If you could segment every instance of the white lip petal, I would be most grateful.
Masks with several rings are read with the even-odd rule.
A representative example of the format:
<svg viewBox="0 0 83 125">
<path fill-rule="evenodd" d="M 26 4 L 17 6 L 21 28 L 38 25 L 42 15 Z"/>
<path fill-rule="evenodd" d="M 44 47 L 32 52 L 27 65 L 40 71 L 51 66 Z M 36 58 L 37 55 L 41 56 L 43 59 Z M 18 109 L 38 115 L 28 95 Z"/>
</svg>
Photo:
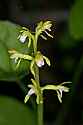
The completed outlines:
<svg viewBox="0 0 83 125">
<path fill-rule="evenodd" d="M 28 93 L 28 96 L 30 96 L 36 92 L 31 88 Z"/>
<path fill-rule="evenodd" d="M 17 63 L 18 58 L 19 57 L 15 58 L 14 62 Z"/>
<path fill-rule="evenodd" d="M 60 89 L 59 91 L 62 98 L 62 90 Z"/>
<path fill-rule="evenodd" d="M 23 43 L 25 42 L 27 36 L 23 35 L 21 35 L 19 40 Z"/>
<path fill-rule="evenodd" d="M 44 60 L 39 60 L 37 63 L 38 68 L 39 67 L 42 67 L 44 64 Z"/>
</svg>

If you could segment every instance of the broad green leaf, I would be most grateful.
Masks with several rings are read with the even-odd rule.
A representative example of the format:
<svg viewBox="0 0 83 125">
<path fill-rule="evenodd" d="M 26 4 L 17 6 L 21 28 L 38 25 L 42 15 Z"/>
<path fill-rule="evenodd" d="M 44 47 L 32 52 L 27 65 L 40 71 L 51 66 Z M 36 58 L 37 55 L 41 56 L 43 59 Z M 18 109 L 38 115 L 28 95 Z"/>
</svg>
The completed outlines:
<svg viewBox="0 0 83 125">
<path fill-rule="evenodd" d="M 15 99 L 8 97 L 4 96 L 0 96 L 0 125 L 37 125 L 36 116 L 36 112 L 35 112 L 31 109 L 28 107 L 27 107 L 23 104 Z"/>
<path fill-rule="evenodd" d="M 69 21 L 69 27 L 71 35 L 76 39 L 80 39 L 83 38 L 83 0 L 76 0 L 76 2 L 73 6 L 70 12 Z"/>
<path fill-rule="evenodd" d="M 3 71 L 8 71 L 8 73 L 11 69 L 9 61 L 9 58 L 7 50 L 8 49 L 4 46 L 5 45 L 0 42 L 0 65 L 1 69 L 5 70 Z"/>
<path fill-rule="evenodd" d="M 16 69 L 16 65 L 13 59 L 12 61 L 10 58 L 10 56 L 8 52 L 9 50 L 14 49 L 19 52 L 26 54 L 28 54 L 26 53 L 30 54 L 32 50 L 31 47 L 29 49 L 27 48 L 28 44 L 26 41 L 24 44 L 20 42 L 17 38 L 19 34 L 19 32 L 21 28 L 21 27 L 10 22 L 6 21 L 0 21 L 0 80 L 2 80 L 15 81 L 17 76 L 18 78 L 19 76 L 19 78 L 27 73 L 28 73 L 29 69 L 29 67 L 30 61 L 23 60 L 22 59 L 21 64 L 17 70 Z"/>
<path fill-rule="evenodd" d="M 4 45 L 5 44 L 0 43 L 0 80 L 1 80 L 5 79 L 3 80 L 10 79 L 12 80 L 16 78 L 14 78 L 15 76 L 13 70 L 11 67 L 10 63 L 10 59 L 8 54 L 7 49 Z"/>
</svg>

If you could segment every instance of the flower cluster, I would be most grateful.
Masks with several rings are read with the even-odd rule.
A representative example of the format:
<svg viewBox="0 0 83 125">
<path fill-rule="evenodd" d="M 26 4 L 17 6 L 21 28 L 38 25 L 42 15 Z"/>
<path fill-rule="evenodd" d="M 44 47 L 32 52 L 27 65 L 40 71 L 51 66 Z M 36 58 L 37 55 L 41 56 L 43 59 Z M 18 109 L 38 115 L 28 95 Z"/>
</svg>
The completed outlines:
<svg viewBox="0 0 83 125">
<path fill-rule="evenodd" d="M 33 53 L 29 54 L 27 54 L 19 53 L 18 51 L 14 50 L 9 50 L 10 55 L 11 54 L 10 58 L 14 60 L 14 61 L 17 65 L 16 67 L 17 69 L 20 65 L 20 63 L 22 59 L 25 60 L 30 61 L 30 70 L 33 75 L 33 78 L 35 79 L 31 79 L 32 83 L 33 84 L 28 85 L 28 86 L 30 89 L 25 97 L 25 103 L 29 100 L 30 96 L 34 94 L 37 96 L 36 100 L 37 104 L 43 103 L 43 99 L 41 98 L 44 90 L 55 90 L 57 93 L 58 98 L 61 103 L 62 101 L 62 92 L 69 92 L 69 88 L 64 86 L 65 83 L 72 83 L 70 82 L 65 82 L 58 85 L 54 84 L 46 85 L 42 87 L 41 88 L 39 82 L 36 78 L 36 74 L 37 72 L 35 70 L 35 65 L 37 68 L 41 68 L 43 65 L 44 67 L 45 61 L 49 67 L 51 64 L 50 65 L 50 60 L 39 51 L 37 49 L 37 44 L 38 38 L 40 35 L 43 39 L 47 40 L 47 38 L 43 35 L 42 34 L 44 31 L 49 37 L 53 38 L 53 37 L 49 32 L 51 31 L 51 27 L 52 25 L 51 21 L 45 21 L 47 22 L 40 21 L 42 22 L 38 23 L 37 28 L 36 26 L 35 32 L 33 35 L 30 31 L 30 30 L 24 27 L 22 29 L 20 32 L 20 36 L 19 34 L 18 38 L 22 44 L 23 43 L 24 43 L 28 37 L 28 49 L 31 45 L 32 43 L 33 49 Z"/>
</svg>

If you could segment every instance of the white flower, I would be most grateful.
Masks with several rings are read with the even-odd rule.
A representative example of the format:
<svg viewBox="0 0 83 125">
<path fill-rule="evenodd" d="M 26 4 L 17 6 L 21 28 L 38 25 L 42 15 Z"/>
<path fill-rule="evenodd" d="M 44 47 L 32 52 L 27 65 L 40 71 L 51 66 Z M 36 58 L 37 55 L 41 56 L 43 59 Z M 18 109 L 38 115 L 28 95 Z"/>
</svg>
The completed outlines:
<svg viewBox="0 0 83 125">
<path fill-rule="evenodd" d="M 44 66 L 44 59 L 49 66 L 50 66 L 50 61 L 45 55 L 44 57 L 40 51 L 38 51 L 35 57 L 35 61 L 38 67 L 40 67 Z"/>
<path fill-rule="evenodd" d="M 30 96 L 35 93 L 34 89 L 31 88 L 28 92 L 28 94 L 26 95 Z"/>
<path fill-rule="evenodd" d="M 33 88 L 31 88 L 28 92 L 26 96 L 25 97 L 24 102 L 26 103 L 29 99 L 31 95 L 35 94 L 35 92 Z"/>
<path fill-rule="evenodd" d="M 44 66 L 44 59 L 40 59 L 42 60 L 38 60 L 36 63 L 38 67 L 40 67 Z"/>
<path fill-rule="evenodd" d="M 27 35 L 21 35 L 20 34 L 19 39 L 22 43 L 24 43 L 27 37 Z"/>
</svg>

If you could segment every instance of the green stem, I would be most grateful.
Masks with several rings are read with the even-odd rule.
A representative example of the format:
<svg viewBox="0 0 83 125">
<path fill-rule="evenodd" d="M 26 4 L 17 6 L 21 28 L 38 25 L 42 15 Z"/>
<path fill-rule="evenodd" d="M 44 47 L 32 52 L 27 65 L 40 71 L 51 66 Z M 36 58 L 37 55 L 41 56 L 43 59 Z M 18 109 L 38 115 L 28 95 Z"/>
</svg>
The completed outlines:
<svg viewBox="0 0 83 125">
<path fill-rule="evenodd" d="M 38 125 L 43 125 L 43 103 L 40 103 L 38 104 L 37 105 L 37 113 L 38 121 Z M 39 81 L 39 70 L 37 66 L 35 64 L 35 75 L 36 73 L 35 80 L 36 80 L 38 84 L 39 94 L 39 98 L 40 102 L 42 102 L 43 98 L 43 96 L 41 92 Z"/>
<path fill-rule="evenodd" d="M 39 97 L 39 101 L 42 102 L 43 98 L 43 96 L 41 92 L 39 78 L 39 69 L 37 65 L 35 63 L 34 69 L 35 67 L 35 82 L 36 80 L 38 84 L 36 85 L 38 85 Z M 38 105 L 37 103 L 37 115 L 38 121 L 38 125 L 43 125 L 43 103 L 39 103 Z M 37 40 L 38 38 L 36 34 L 35 37 L 35 38 L 33 42 L 34 42 L 34 56 L 37 52 Z"/>
<path fill-rule="evenodd" d="M 35 63 L 35 67 L 34 65 L 35 69 L 35 79 L 38 83 L 39 86 L 39 69 Z"/>
<path fill-rule="evenodd" d="M 38 125 L 43 125 L 43 104 L 38 104 L 37 108 L 38 112 Z"/>
</svg>

